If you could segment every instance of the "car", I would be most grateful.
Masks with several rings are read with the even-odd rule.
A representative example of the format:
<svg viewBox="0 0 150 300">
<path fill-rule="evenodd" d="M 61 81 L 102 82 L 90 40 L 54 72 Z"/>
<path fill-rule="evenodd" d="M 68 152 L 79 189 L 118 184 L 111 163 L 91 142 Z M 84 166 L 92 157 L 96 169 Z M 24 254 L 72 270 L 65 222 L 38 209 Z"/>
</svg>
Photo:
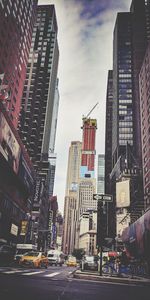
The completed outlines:
<svg viewBox="0 0 150 300">
<path fill-rule="evenodd" d="M 99 260 L 98 256 L 84 256 L 81 262 L 80 266 L 82 271 L 87 270 L 99 271 L 98 270 L 98 260 Z"/>
<path fill-rule="evenodd" d="M 28 252 L 33 251 L 37 251 L 37 246 L 31 244 L 27 244 L 23 243 L 25 244 L 17 244 L 16 247 L 16 252 L 14 258 L 14 263 L 19 264 L 19 262 L 22 256 L 26 254 Z"/>
<path fill-rule="evenodd" d="M 0 247 L 0 265 L 4 265 L 7 264 L 5 265 L 12 263 L 14 258 L 15 250 L 16 249 L 12 246 L 7 244 L 1 244 Z"/>
<path fill-rule="evenodd" d="M 77 262 L 76 257 L 72 256 L 69 256 L 67 262 L 66 263 L 67 267 L 77 267 Z"/>
<path fill-rule="evenodd" d="M 49 250 L 47 256 L 49 261 L 49 265 L 53 266 L 52 265 L 58 266 L 56 265 L 62 266 L 64 263 L 64 256 L 63 252 L 57 250 L 51 249 L 53 250 Z"/>
<path fill-rule="evenodd" d="M 49 263 L 47 256 L 46 257 L 45 253 L 36 251 L 31 251 L 29 252 L 28 252 L 22 256 L 19 262 L 20 267 L 21 266 L 36 267 L 38 268 L 43 267 L 47 268 Z"/>
</svg>

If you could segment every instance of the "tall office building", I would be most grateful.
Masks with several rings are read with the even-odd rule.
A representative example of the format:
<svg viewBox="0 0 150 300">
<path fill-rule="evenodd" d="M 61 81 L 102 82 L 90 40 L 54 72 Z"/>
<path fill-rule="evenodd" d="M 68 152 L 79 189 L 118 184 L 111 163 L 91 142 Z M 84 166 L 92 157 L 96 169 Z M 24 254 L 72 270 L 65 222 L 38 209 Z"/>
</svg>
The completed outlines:
<svg viewBox="0 0 150 300">
<path fill-rule="evenodd" d="M 57 38 L 57 23 L 54 5 L 40 5 L 37 10 L 37 16 L 33 31 L 32 39 L 28 63 L 27 67 L 27 71 L 22 100 L 22 107 L 20 123 L 21 123 L 20 132 L 23 142 L 27 149 L 37 173 L 37 182 L 39 189 L 38 196 L 33 201 L 33 210 L 39 218 L 39 247 L 43 246 L 47 237 L 43 230 L 47 231 L 48 227 L 49 211 L 50 207 L 49 202 L 49 195 L 53 194 L 53 189 L 55 170 L 55 166 L 54 151 L 57 118 L 59 98 L 58 89 L 57 71 L 58 67 L 59 53 Z"/>
<path fill-rule="evenodd" d="M 112 147 L 113 167 L 115 166 L 118 160 L 121 155 L 126 155 L 126 148 L 127 142 L 133 149 L 133 89 L 132 66 L 132 17 L 130 13 L 118 13 L 114 31 L 113 59 L 113 109 L 112 132 Z"/>
<path fill-rule="evenodd" d="M 131 6 L 130 10 L 132 14 L 132 30 L 133 32 L 132 37 L 132 41 L 133 61 L 132 68 L 134 76 L 133 75 L 133 80 L 134 86 L 133 84 L 134 106 L 134 118 L 136 121 L 134 125 L 135 144 L 136 152 L 136 156 L 141 167 L 142 157 L 141 132 L 140 112 L 140 108 L 139 85 L 139 74 L 142 64 L 147 46 L 150 40 L 150 1 L 148 0 L 142 0 L 138 1 L 136 0 L 132 0 Z"/>
<path fill-rule="evenodd" d="M 142 213 L 143 206 L 142 201 L 143 201 L 142 190 L 142 174 L 141 165 L 137 155 L 135 127 L 139 119 L 137 120 L 134 114 L 134 105 L 137 100 L 134 95 L 134 85 L 133 58 L 134 54 L 133 49 L 133 17 L 132 13 L 119 13 L 117 17 L 114 33 L 114 45 L 113 49 L 114 53 L 113 66 L 113 111 L 112 154 L 112 162 L 113 168 L 111 174 L 111 183 L 114 197 L 116 200 L 116 180 L 121 181 L 128 178 L 130 179 L 130 189 L 131 201 L 129 205 L 132 217 L 131 218 L 131 222 Z"/>
<path fill-rule="evenodd" d="M 149 103 L 150 95 L 150 45 L 149 45 L 146 52 L 143 62 L 139 77 L 140 95 L 141 120 L 141 127 L 142 147 L 142 153 L 143 171 L 143 175 L 144 195 L 145 195 L 144 202 L 144 208 L 147 209 L 150 205 L 150 101 Z"/>
<path fill-rule="evenodd" d="M 27 237 L 25 237 L 27 227 L 30 226 L 28 216 L 30 215 L 32 207 L 32 199 L 34 184 L 34 170 L 28 154 L 23 145 L 16 129 L 18 124 L 24 80 L 25 80 L 26 68 L 31 41 L 33 27 L 36 15 L 37 1 L 33 0 L 17 1 L 19 0 L 1 0 L 0 3 L 0 237 L 8 243 L 16 243 L 24 241 Z"/>
<path fill-rule="evenodd" d="M 113 97 L 113 71 L 109 69 L 108 74 L 107 84 L 106 105 L 106 116 L 105 137 L 105 194 L 111 194 L 111 185 L 110 176 L 112 169 L 112 117 Z M 107 214 L 105 215 L 106 219 L 105 218 L 107 224 L 106 233 L 105 233 L 107 237 L 114 238 L 116 234 L 116 216 L 115 218 L 116 211 L 115 204 L 114 199 L 112 202 L 108 203 L 107 202 L 106 209 Z"/>
<path fill-rule="evenodd" d="M 67 173 L 66 192 L 64 211 L 64 223 L 63 246 L 63 251 L 68 254 L 75 248 L 79 248 L 80 222 L 79 224 L 80 216 L 83 212 L 89 209 L 95 210 L 97 207 L 97 202 L 93 199 L 93 195 L 96 191 L 96 179 L 94 178 L 95 158 L 95 140 L 97 124 L 96 120 L 88 118 L 83 118 L 83 123 L 82 130 L 83 128 L 82 142 L 72 142 L 69 150 L 68 167 Z"/>
<path fill-rule="evenodd" d="M 95 145 L 96 135 L 97 123 L 96 119 L 90 119 L 89 117 L 85 117 L 84 119 L 83 117 L 83 125 L 81 128 L 83 129 L 82 138 L 82 145 L 81 160 L 80 175 L 80 179 L 78 188 L 77 203 L 77 221 L 76 242 L 76 248 L 79 248 L 80 225 L 80 218 L 81 214 L 87 211 L 88 209 L 93 210 L 97 209 L 97 201 L 93 200 L 93 194 L 96 193 L 96 189 L 95 168 Z"/>
<path fill-rule="evenodd" d="M 70 191 L 69 196 L 66 196 L 65 198 L 64 211 L 64 218 L 63 235 L 63 239 L 62 243 L 63 247 L 63 252 L 66 254 L 72 254 L 73 251 L 76 247 L 76 240 L 77 222 L 77 197 L 76 192 Z"/>
<path fill-rule="evenodd" d="M 57 24 L 56 20 L 55 9 L 53 5 L 47 5 L 43 6 L 38 6 L 36 23 L 34 27 L 30 52 L 27 68 L 27 72 L 22 101 L 21 131 L 22 139 L 27 148 L 33 163 L 36 169 L 40 168 L 41 171 L 43 167 L 42 175 L 47 166 L 44 166 L 44 162 L 48 161 L 49 148 L 51 136 L 53 135 L 52 130 L 52 124 L 57 77 L 57 73 L 59 53 L 57 39 Z M 44 174 L 47 175 L 47 169 Z"/>
<path fill-rule="evenodd" d="M 52 116 L 52 120 L 51 129 L 50 138 L 49 149 L 49 153 L 54 153 L 55 146 L 56 132 L 58 116 L 59 102 L 59 94 L 58 85 L 59 81 L 57 78 L 55 90 L 54 102 Z"/>
<path fill-rule="evenodd" d="M 76 192 L 78 188 L 79 179 L 80 175 L 81 158 L 81 154 L 82 144 L 80 141 L 75 141 L 71 142 L 71 145 L 69 149 L 68 164 L 67 172 L 66 189 L 65 195 L 69 195 L 70 190 L 71 191 L 75 191 Z"/>
<path fill-rule="evenodd" d="M 113 58 L 113 89 L 112 132 L 112 170 L 110 174 L 110 179 L 111 191 L 115 199 L 118 201 L 118 195 L 116 195 L 116 181 L 120 181 L 129 179 L 130 183 L 129 187 L 130 191 L 130 203 L 127 210 L 130 210 L 131 222 L 133 222 L 143 213 L 144 205 L 142 174 L 142 150 L 141 133 L 140 110 L 139 83 L 139 73 L 150 36 L 150 1 L 143 0 L 139 1 L 133 0 L 131 4 L 130 12 L 126 13 L 118 13 L 114 31 Z"/>
<path fill-rule="evenodd" d="M 12 0 L 7 1 L 5 0 L 1 0 L 0 3 L 0 74 L 4 74 L 3 83 L 8 86 L 6 88 L 10 93 L 9 101 L 3 101 L 5 108 L 15 128 L 17 128 L 18 123 L 21 104 L 21 100 L 26 72 L 27 63 L 28 59 L 31 42 L 33 28 L 36 16 L 37 0 L 26 0 L 22 1 Z"/>
<path fill-rule="evenodd" d="M 104 194 L 105 190 L 105 155 L 103 154 L 99 154 L 98 157 L 98 162 L 97 177 L 97 193 L 100 194 Z"/>
<path fill-rule="evenodd" d="M 110 194 L 110 175 L 112 168 L 112 114 L 113 96 L 113 71 L 109 69 L 108 74 L 107 85 L 106 104 L 106 117 L 105 136 L 105 192 L 106 194 Z"/>
<path fill-rule="evenodd" d="M 64 218 L 63 239 L 63 249 L 64 253 L 69 254 L 71 254 L 75 247 L 76 240 L 77 222 L 77 199 L 79 183 L 80 170 L 81 162 L 81 153 L 82 143 L 79 141 L 72 141 L 69 149 L 68 164 L 67 172 L 66 187 L 65 195 L 64 214 Z"/>
<path fill-rule="evenodd" d="M 96 135 L 97 123 L 95 119 L 85 118 L 83 118 L 83 123 L 82 127 L 83 131 L 82 142 L 82 149 L 81 166 L 80 177 L 83 178 L 94 178 L 95 159 L 95 139 Z"/>
</svg>

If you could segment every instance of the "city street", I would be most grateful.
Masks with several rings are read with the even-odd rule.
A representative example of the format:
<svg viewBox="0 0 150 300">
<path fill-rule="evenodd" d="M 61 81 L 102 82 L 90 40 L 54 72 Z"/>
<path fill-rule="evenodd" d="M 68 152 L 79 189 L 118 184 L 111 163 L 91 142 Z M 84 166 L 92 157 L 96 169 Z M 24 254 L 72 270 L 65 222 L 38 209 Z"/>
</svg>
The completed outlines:
<svg viewBox="0 0 150 300">
<path fill-rule="evenodd" d="M 49 267 L 47 270 L 43 269 L 28 269 L 9 267 L 0 267 L 0 299 L 5 300 L 13 299 L 18 300 L 29 300 L 31 299 L 42 300 L 96 300 L 102 299 L 109 300 L 107 299 L 116 300 L 134 300 L 132 299 L 141 300 L 149 300 L 150 287 L 146 287 L 139 285 L 129 284 L 131 285 L 114 283 L 99 282 L 88 280 L 75 279 L 71 274 L 75 269 L 75 268 L 63 266 L 64 267 Z"/>
</svg>

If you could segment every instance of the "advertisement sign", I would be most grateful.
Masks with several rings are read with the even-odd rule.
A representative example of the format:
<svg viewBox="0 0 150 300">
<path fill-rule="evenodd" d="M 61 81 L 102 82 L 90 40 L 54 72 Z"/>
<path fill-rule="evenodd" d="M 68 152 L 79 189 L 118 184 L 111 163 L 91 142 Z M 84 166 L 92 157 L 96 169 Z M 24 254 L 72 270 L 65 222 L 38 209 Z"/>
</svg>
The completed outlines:
<svg viewBox="0 0 150 300">
<path fill-rule="evenodd" d="M 16 225 L 12 223 L 10 233 L 13 235 L 17 236 L 18 234 L 18 226 L 16 226 Z"/>
<path fill-rule="evenodd" d="M 124 180 L 126 181 L 118 182 L 116 184 L 116 204 L 117 208 L 127 207 L 130 206 L 130 181 L 128 180 Z"/>
<path fill-rule="evenodd" d="M 16 139 L 11 129 L 2 113 L 0 113 L 0 151 L 9 164 L 13 169 L 16 174 L 18 173 L 19 163 L 21 150 L 19 144 Z"/>
<path fill-rule="evenodd" d="M 25 237 L 27 230 L 28 221 L 25 220 L 21 222 L 21 230 L 20 235 L 24 235 Z"/>
<path fill-rule="evenodd" d="M 40 202 L 41 197 L 43 192 L 43 184 L 40 178 L 36 178 L 34 190 L 33 205 Z"/>
<path fill-rule="evenodd" d="M 130 253 L 131 253 L 135 256 L 141 256 L 148 257 L 150 260 L 150 210 L 149 210 L 135 222 L 125 229 L 122 234 L 122 240 L 125 244 L 126 245 L 129 252 Z M 134 248 L 133 246 L 134 244 Z"/>
<path fill-rule="evenodd" d="M 54 223 L 52 226 L 52 241 L 55 241 L 56 239 L 56 225 Z"/>
</svg>

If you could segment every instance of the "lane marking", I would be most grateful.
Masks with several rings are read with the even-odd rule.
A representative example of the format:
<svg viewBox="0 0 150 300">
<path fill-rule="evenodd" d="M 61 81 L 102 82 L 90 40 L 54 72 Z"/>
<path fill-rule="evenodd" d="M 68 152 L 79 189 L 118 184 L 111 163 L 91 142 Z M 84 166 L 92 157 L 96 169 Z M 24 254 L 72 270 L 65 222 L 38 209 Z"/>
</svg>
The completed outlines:
<svg viewBox="0 0 150 300">
<path fill-rule="evenodd" d="M 21 275 L 28 275 L 26 276 L 37 274 L 44 273 L 46 271 L 36 271 L 32 272 L 24 273 Z"/>
<path fill-rule="evenodd" d="M 59 272 L 53 272 L 55 273 L 48 274 L 43 277 L 52 277 L 57 275 L 61 273 Z"/>
<path fill-rule="evenodd" d="M 15 270 L 11 271 L 3 271 L 4 274 L 13 274 L 23 272 L 20 270 Z"/>
</svg>

